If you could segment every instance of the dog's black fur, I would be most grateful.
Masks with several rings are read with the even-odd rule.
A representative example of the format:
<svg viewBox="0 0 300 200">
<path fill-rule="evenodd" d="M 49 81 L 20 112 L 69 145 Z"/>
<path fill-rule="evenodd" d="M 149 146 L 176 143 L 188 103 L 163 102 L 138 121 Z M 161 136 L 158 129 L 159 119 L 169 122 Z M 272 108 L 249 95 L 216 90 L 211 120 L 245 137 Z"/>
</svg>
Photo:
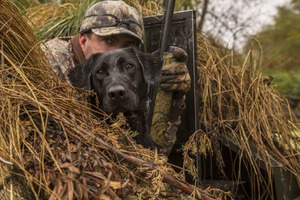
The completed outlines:
<svg viewBox="0 0 300 200">
<path fill-rule="evenodd" d="M 97 107 L 109 114 L 116 114 L 120 112 L 130 115 L 135 114 L 135 122 L 129 121 L 131 128 L 139 132 L 139 135 L 135 137 L 136 141 L 146 147 L 154 148 L 155 145 L 152 141 L 148 131 L 149 127 L 146 122 L 146 114 L 148 95 L 148 87 L 157 81 L 159 70 L 162 64 L 160 58 L 151 54 L 145 54 L 132 47 L 120 49 L 92 55 L 89 59 L 69 71 L 68 77 L 73 86 L 95 91 L 100 102 Z M 90 103 L 96 105 L 96 98 L 90 96 Z"/>
</svg>

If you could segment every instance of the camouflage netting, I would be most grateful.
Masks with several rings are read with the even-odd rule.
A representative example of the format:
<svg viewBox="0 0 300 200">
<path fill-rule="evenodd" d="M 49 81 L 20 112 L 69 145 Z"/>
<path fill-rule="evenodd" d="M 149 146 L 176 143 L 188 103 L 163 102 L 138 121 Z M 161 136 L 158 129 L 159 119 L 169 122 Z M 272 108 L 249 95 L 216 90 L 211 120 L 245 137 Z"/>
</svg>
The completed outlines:
<svg viewBox="0 0 300 200">
<path fill-rule="evenodd" d="M 149 199 L 153 198 L 164 199 L 187 199 L 184 194 L 170 185 L 177 187 L 179 182 L 172 177 L 181 178 L 179 174 L 175 173 L 167 162 L 165 157 L 159 156 L 154 152 L 137 145 L 130 137 L 134 133 L 126 128 L 125 118 L 120 114 L 109 126 L 104 120 L 100 120 L 91 113 L 87 103 L 76 101 L 77 97 L 85 98 L 88 93 L 83 91 L 78 91 L 58 79 L 54 74 L 40 48 L 40 44 L 35 38 L 30 28 L 12 5 L 6 0 L 1 0 L 0 6 L 0 109 L 0 199 L 65 199 Z M 189 193 L 194 192 L 194 196 L 212 199 L 205 191 L 196 190 L 188 185 Z"/>
</svg>

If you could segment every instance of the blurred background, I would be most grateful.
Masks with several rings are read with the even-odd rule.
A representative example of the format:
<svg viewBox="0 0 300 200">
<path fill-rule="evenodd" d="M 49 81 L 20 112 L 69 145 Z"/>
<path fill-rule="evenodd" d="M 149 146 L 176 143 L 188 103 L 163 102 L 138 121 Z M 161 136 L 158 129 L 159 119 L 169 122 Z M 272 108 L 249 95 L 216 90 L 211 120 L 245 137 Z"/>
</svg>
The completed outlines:
<svg viewBox="0 0 300 200">
<path fill-rule="evenodd" d="M 198 13 L 198 28 L 205 34 L 213 38 L 216 42 L 227 50 L 233 50 L 243 58 L 251 50 L 260 62 L 259 68 L 263 75 L 271 77 L 281 94 L 288 98 L 291 106 L 296 113 L 297 117 L 300 118 L 300 22 L 300 0 L 254 0 L 247 1 L 221 0 L 208 0 L 195 3 Z M 193 7 L 193 4 L 187 6 Z"/>
</svg>

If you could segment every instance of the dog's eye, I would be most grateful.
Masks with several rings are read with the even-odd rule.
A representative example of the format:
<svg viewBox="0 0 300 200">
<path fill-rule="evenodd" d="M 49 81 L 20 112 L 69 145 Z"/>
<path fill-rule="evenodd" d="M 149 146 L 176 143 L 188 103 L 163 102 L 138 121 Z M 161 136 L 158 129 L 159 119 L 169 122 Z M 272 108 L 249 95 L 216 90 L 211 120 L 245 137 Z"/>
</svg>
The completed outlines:
<svg viewBox="0 0 300 200">
<path fill-rule="evenodd" d="M 103 76 L 105 73 L 106 72 L 102 69 L 100 69 L 96 71 L 96 74 L 100 76 Z"/>
<path fill-rule="evenodd" d="M 129 71 L 134 69 L 134 65 L 130 63 L 127 63 L 126 66 L 126 70 Z"/>
</svg>

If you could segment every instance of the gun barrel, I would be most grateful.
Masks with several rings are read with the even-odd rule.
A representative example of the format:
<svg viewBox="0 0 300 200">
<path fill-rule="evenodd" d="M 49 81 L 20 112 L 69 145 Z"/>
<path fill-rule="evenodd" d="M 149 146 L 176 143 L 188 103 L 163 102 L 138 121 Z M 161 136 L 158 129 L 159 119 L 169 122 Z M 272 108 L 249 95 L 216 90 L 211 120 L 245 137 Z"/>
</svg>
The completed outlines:
<svg viewBox="0 0 300 200">
<path fill-rule="evenodd" d="M 164 26 L 162 36 L 160 51 L 160 58 L 163 58 L 164 53 L 167 49 L 168 44 L 168 40 L 170 31 L 170 27 L 172 22 L 174 8 L 175 4 L 175 0 L 169 0 L 168 3 L 166 12 L 164 22 Z"/>
</svg>

